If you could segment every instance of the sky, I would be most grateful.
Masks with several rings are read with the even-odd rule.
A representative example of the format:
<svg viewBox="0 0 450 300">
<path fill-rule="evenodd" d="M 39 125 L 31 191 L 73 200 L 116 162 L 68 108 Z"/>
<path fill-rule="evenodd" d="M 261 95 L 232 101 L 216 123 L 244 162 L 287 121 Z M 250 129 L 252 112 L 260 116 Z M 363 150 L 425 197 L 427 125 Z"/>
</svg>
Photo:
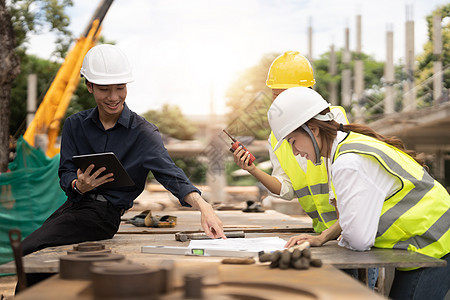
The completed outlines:
<svg viewBox="0 0 450 300">
<path fill-rule="evenodd" d="M 308 26 L 312 26 L 313 34 L 312 51 L 313 59 L 330 50 L 332 44 L 337 50 L 344 46 L 344 33 L 347 26 L 350 31 L 350 49 L 356 50 L 356 15 L 362 15 L 362 51 L 381 61 L 386 57 L 386 32 L 389 27 L 394 33 L 394 58 L 396 63 L 404 58 L 405 24 L 406 19 L 415 21 L 415 53 L 421 53 L 427 38 L 425 17 L 439 6 L 447 4 L 446 0 L 379 0 L 375 1 L 349 0 L 221 0 L 115 0 L 103 21 L 102 35 L 108 40 L 113 41 L 126 53 L 133 68 L 135 82 L 128 84 L 127 104 L 133 111 L 140 113 L 159 108 L 164 104 L 178 105 L 186 115 L 208 114 L 212 111 L 217 114 L 227 113 L 226 92 L 235 78 L 242 72 L 258 63 L 265 54 L 296 50 L 308 56 Z M 77 37 L 82 34 L 101 0 L 74 0 L 74 6 L 65 9 L 71 19 L 70 29 Z M 29 52 L 49 60 L 55 47 L 52 33 L 31 36 Z M 407 17 L 406 6 L 411 8 Z"/>
</svg>

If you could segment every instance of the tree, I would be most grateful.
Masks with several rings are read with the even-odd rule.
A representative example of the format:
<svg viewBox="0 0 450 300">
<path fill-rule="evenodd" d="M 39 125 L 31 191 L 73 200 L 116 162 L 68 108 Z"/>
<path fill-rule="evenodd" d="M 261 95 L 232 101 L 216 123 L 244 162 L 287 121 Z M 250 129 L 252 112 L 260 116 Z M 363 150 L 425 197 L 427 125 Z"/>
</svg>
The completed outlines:
<svg viewBox="0 0 450 300">
<path fill-rule="evenodd" d="M 39 105 L 60 65 L 59 63 L 51 62 L 32 55 L 24 55 L 21 60 L 21 71 L 13 83 L 11 91 L 10 102 L 10 110 L 11 114 L 10 119 L 9 132 L 16 137 L 24 133 L 27 113 L 27 84 L 28 86 L 27 78 L 29 74 L 37 74 L 37 105 Z"/>
<path fill-rule="evenodd" d="M 270 131 L 266 114 L 271 102 L 271 89 L 267 87 L 265 83 L 270 65 L 275 58 L 279 56 L 279 53 L 271 53 L 263 56 L 258 64 L 243 71 L 235 80 L 227 91 L 226 96 L 228 99 L 227 106 L 231 108 L 230 112 L 227 116 L 228 122 L 232 128 L 229 130 L 231 134 L 243 136 L 253 136 L 259 139 L 266 139 Z"/>
<path fill-rule="evenodd" d="M 14 82 L 12 87 L 11 94 L 10 109 L 11 113 L 10 122 L 10 133 L 15 140 L 19 135 L 24 134 L 25 130 L 27 110 L 26 104 L 27 98 L 27 78 L 29 74 L 36 74 L 38 79 L 37 86 L 37 106 L 39 106 L 51 84 L 61 65 L 60 63 L 39 58 L 33 55 L 23 54 L 21 60 L 21 71 Z M 72 97 L 64 119 L 61 123 L 61 128 L 66 118 L 71 115 L 80 111 L 88 109 L 96 106 L 95 100 L 87 89 L 84 80 L 81 80 L 78 85 Z M 100 37 L 98 43 L 116 44 L 114 41 L 106 41 L 104 37 Z"/>
<path fill-rule="evenodd" d="M 161 110 L 150 110 L 142 115 L 146 120 L 156 125 L 159 129 L 161 133 L 169 136 L 175 138 L 182 140 L 188 140 L 192 139 L 196 131 L 195 125 L 190 121 L 186 119 L 182 113 L 180 108 L 176 105 L 164 104 Z"/>
<path fill-rule="evenodd" d="M 10 15 L 6 7 L 5 0 L 0 0 L 0 113 L 0 172 L 6 171 L 9 159 L 9 126 L 10 114 L 9 103 L 11 87 L 14 80 L 20 71 L 20 64 L 19 59 L 15 52 L 15 48 L 16 42 Z"/>
<path fill-rule="evenodd" d="M 24 55 L 26 51 L 26 46 L 30 33 L 38 34 L 50 31 L 56 33 L 56 47 L 53 54 L 58 58 L 64 58 L 69 47 L 73 40 L 73 36 L 68 29 L 70 23 L 70 19 L 64 12 L 65 7 L 73 6 L 73 0 L 9 0 L 7 6 L 11 19 L 13 25 L 16 42 L 17 51 L 20 55 Z"/>
<path fill-rule="evenodd" d="M 336 52 L 337 73 L 334 77 L 329 74 L 328 69 L 330 54 L 329 52 L 322 54 L 319 59 L 314 60 L 314 68 L 316 83 L 314 87 L 325 99 L 329 99 L 329 92 L 328 87 L 331 82 L 336 82 L 338 89 L 338 104 L 341 104 L 340 100 L 341 90 L 342 70 L 343 72 L 345 66 L 342 62 L 342 50 Z M 364 81 L 365 89 L 379 88 L 382 85 L 380 80 L 383 76 L 384 68 L 384 63 L 378 62 L 372 57 L 363 53 L 359 54 L 359 55 L 364 64 Z M 351 70 L 354 70 L 354 59 L 349 66 Z M 357 55 L 353 52 L 353 56 Z"/>
<path fill-rule="evenodd" d="M 59 57 L 63 57 L 71 41 L 71 36 L 67 28 L 69 24 L 69 18 L 64 12 L 64 8 L 73 5 L 72 0 L 9 0 L 7 5 L 5 0 L 0 0 L 0 108 L 2 113 L 0 115 L 0 172 L 6 171 L 8 165 L 9 149 L 10 100 L 12 84 L 20 72 L 20 59 L 23 58 L 26 52 L 26 42 L 28 37 L 31 32 L 38 33 L 48 30 L 56 32 L 58 37 L 58 47 L 55 52 Z"/>
<path fill-rule="evenodd" d="M 359 104 L 362 105 L 367 115 L 369 115 L 382 112 L 382 107 L 378 104 L 384 99 L 383 84 L 382 80 L 384 73 L 384 63 L 376 61 L 374 58 L 364 53 L 357 54 L 352 52 L 352 54 L 355 59 L 356 55 L 363 61 L 364 67 L 364 83 L 365 89 L 363 102 Z M 340 99 L 341 91 L 342 72 L 346 66 L 342 62 L 342 50 L 335 52 L 336 57 L 337 73 L 334 77 L 328 72 L 330 56 L 329 52 L 322 54 L 319 59 L 314 61 L 314 68 L 316 83 L 314 87 L 325 99 L 329 99 L 329 92 L 328 88 L 329 84 L 333 82 L 337 84 L 338 92 L 338 105 L 343 105 Z M 354 70 L 354 60 L 352 60 L 348 67 L 352 70 Z M 348 116 L 350 116 L 350 107 L 346 107 Z"/>
<path fill-rule="evenodd" d="M 39 106 L 51 84 L 53 79 L 60 67 L 59 63 L 54 62 L 39 58 L 33 55 L 24 55 L 21 61 L 21 71 L 12 85 L 10 107 L 11 114 L 10 121 L 10 134 L 13 135 L 14 139 L 23 134 L 26 129 L 27 103 L 27 78 L 29 74 L 37 74 L 37 106 Z M 97 106 L 95 100 L 86 88 L 84 81 L 80 81 L 73 95 L 66 114 L 67 117 L 77 112 Z"/>
</svg>

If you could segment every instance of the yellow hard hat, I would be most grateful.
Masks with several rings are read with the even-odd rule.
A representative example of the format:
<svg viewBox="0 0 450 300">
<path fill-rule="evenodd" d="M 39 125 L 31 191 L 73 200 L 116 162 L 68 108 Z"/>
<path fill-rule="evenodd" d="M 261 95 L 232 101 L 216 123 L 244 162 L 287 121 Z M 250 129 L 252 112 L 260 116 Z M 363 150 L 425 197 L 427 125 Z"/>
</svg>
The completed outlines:
<svg viewBox="0 0 450 300">
<path fill-rule="evenodd" d="M 266 82 L 267 86 L 272 89 L 287 89 L 293 87 L 310 87 L 314 85 L 315 81 L 312 67 L 308 59 L 296 51 L 288 51 L 275 59 L 271 64 Z"/>
</svg>

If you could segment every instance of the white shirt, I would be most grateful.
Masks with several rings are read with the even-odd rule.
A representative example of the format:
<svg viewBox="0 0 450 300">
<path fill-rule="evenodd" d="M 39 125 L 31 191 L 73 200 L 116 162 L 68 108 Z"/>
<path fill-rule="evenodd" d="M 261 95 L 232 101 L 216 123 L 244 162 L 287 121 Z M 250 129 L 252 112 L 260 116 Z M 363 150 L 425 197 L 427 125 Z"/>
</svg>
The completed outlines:
<svg viewBox="0 0 450 300">
<path fill-rule="evenodd" d="M 337 197 L 337 205 L 339 212 L 339 222 L 342 229 L 342 238 L 338 244 L 350 249 L 359 251 L 370 250 L 374 243 L 383 204 L 385 199 L 401 188 L 401 183 L 399 179 L 386 171 L 373 157 L 366 155 L 361 155 L 353 153 L 347 153 L 338 157 L 331 166 L 331 174 Z M 333 157 L 339 142 L 343 140 L 348 134 L 339 131 L 333 144 L 331 152 Z"/>
<path fill-rule="evenodd" d="M 268 141 L 270 146 L 269 151 L 270 160 L 273 167 L 272 176 L 278 179 L 281 184 L 280 195 L 274 194 L 269 191 L 269 194 L 275 197 L 280 198 L 286 200 L 292 200 L 295 196 L 294 189 L 290 180 L 287 174 L 283 170 L 277 157 L 275 154 L 271 145 L 271 138 L 270 135 Z M 334 120 L 339 123 L 348 124 L 345 116 L 339 108 L 335 108 L 331 110 L 335 116 Z M 299 155 L 295 156 L 295 157 L 302 170 L 306 172 L 307 168 L 307 159 Z M 329 199 L 335 199 L 335 196 L 331 187 L 331 181 L 328 182 L 329 188 Z M 332 165 L 329 160 L 327 165 Z"/>
</svg>

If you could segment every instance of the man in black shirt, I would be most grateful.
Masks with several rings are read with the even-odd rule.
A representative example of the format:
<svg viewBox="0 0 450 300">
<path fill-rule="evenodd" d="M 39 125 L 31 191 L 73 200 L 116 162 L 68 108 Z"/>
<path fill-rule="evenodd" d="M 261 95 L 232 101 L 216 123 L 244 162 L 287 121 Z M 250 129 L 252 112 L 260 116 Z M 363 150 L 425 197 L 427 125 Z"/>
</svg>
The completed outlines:
<svg viewBox="0 0 450 300">
<path fill-rule="evenodd" d="M 213 238 L 225 238 L 222 223 L 211 207 L 200 195 L 200 191 L 191 183 L 182 170 L 173 163 L 163 143 L 157 127 L 130 110 L 125 103 L 127 92 L 127 83 L 133 81 L 130 65 L 124 53 L 117 46 L 104 44 L 93 47 L 86 55 L 80 73 L 85 78 L 88 91 L 93 94 L 97 104 L 95 108 L 80 112 L 71 116 L 65 121 L 62 134 L 60 166 L 59 170 L 60 184 L 69 199 L 44 222 L 42 226 L 25 238 L 22 244 L 23 255 L 48 247 L 112 238 L 119 228 L 120 218 L 124 211 L 132 207 L 134 199 L 144 190 L 148 172 L 151 171 L 157 180 L 168 190 L 177 197 L 183 206 L 192 206 L 201 212 L 201 224 L 206 234 Z M 98 153 L 114 152 L 135 183 L 135 187 L 118 189 L 102 188 L 102 184 L 113 181 L 113 174 L 100 175 L 106 168 L 101 168 L 91 173 L 95 165 L 90 166 L 83 172 L 77 168 L 72 159 L 74 155 Z"/>
</svg>

